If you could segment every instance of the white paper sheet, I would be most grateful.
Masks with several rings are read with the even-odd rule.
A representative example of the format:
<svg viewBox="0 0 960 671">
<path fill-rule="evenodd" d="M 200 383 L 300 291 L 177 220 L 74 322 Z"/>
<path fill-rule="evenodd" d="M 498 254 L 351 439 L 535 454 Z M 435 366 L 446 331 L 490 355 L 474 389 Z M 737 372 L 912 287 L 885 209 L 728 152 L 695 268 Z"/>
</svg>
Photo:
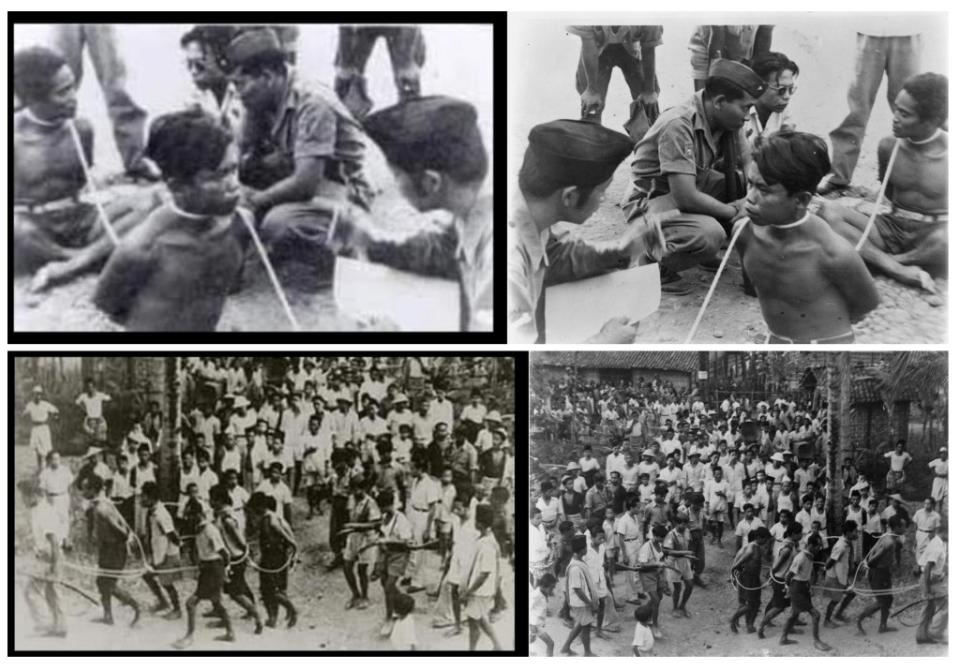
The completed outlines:
<svg viewBox="0 0 960 671">
<path fill-rule="evenodd" d="M 360 317 L 383 316 L 388 318 L 404 331 L 458 331 L 460 307 L 459 288 L 456 282 L 396 270 L 387 266 L 341 257 L 337 257 L 333 292 L 338 308 L 342 312 Z"/>
<path fill-rule="evenodd" d="M 577 281 L 551 286 L 546 289 L 545 321 L 546 341 L 550 343 L 582 343 L 599 332 L 605 323 L 611 318 L 627 316 L 632 323 L 650 315 L 659 308 L 661 297 L 659 264 L 648 264 Z"/>
</svg>

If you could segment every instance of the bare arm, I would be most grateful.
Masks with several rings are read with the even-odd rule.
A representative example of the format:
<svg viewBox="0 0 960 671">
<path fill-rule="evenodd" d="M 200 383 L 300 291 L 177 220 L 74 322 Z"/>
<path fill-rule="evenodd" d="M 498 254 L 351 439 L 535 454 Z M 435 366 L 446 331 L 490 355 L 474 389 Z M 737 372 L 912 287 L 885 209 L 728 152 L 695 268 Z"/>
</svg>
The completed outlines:
<svg viewBox="0 0 960 671">
<path fill-rule="evenodd" d="M 325 158 L 313 156 L 307 156 L 295 159 L 294 172 L 290 176 L 280 180 L 265 190 L 252 193 L 249 197 L 249 203 L 256 212 L 263 212 L 278 204 L 289 202 L 304 201 L 309 200 L 315 195 L 317 187 L 324 176 Z"/>
<path fill-rule="evenodd" d="M 874 281 L 860 255 L 845 241 L 837 240 L 835 245 L 824 248 L 826 253 L 824 270 L 834 286 L 842 295 L 848 307 L 852 323 L 859 321 L 879 305 L 879 297 Z"/>
</svg>

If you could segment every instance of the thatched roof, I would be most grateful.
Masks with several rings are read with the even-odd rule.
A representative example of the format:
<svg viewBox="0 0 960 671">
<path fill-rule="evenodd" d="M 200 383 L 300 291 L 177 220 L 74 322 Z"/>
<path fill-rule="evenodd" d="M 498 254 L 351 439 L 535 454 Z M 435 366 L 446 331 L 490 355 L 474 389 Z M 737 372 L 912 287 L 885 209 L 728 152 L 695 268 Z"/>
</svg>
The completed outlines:
<svg viewBox="0 0 960 671">
<path fill-rule="evenodd" d="M 631 369 L 642 369 L 689 373 L 698 370 L 698 353 L 693 352 L 538 352 L 531 355 L 532 365 L 565 367 Z"/>
</svg>

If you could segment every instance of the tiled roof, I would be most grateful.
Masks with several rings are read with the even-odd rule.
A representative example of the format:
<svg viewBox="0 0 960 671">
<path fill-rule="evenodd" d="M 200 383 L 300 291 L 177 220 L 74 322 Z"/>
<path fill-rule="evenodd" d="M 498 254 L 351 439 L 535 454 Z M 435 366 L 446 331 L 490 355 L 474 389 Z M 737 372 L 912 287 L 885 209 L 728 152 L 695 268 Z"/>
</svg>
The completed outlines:
<svg viewBox="0 0 960 671">
<path fill-rule="evenodd" d="M 669 371 L 678 371 L 688 373 L 698 370 L 698 352 L 538 352 L 531 355 L 531 364 L 536 365 L 561 366 L 576 366 L 585 368 L 647 369 Z"/>
</svg>

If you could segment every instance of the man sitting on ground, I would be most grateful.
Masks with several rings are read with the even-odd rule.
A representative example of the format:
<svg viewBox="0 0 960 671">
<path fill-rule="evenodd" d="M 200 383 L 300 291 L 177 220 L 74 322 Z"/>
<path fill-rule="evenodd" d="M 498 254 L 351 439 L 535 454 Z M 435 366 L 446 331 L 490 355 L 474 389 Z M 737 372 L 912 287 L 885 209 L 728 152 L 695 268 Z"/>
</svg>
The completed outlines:
<svg viewBox="0 0 960 671">
<path fill-rule="evenodd" d="M 894 161 L 885 194 L 891 204 L 890 211 L 879 213 L 860 254 L 871 268 L 900 282 L 932 292 L 937 291 L 932 278 L 945 276 L 947 261 L 948 181 L 947 176 L 948 134 L 942 129 L 948 117 L 948 84 L 946 76 L 930 73 L 913 75 L 906 82 L 894 101 L 893 135 L 881 139 L 878 149 L 879 173 L 881 181 L 888 168 L 894 147 L 899 141 L 900 147 Z M 834 203 L 826 202 L 822 214 L 835 230 L 853 243 L 859 242 L 868 222 L 867 216 Z"/>
</svg>

